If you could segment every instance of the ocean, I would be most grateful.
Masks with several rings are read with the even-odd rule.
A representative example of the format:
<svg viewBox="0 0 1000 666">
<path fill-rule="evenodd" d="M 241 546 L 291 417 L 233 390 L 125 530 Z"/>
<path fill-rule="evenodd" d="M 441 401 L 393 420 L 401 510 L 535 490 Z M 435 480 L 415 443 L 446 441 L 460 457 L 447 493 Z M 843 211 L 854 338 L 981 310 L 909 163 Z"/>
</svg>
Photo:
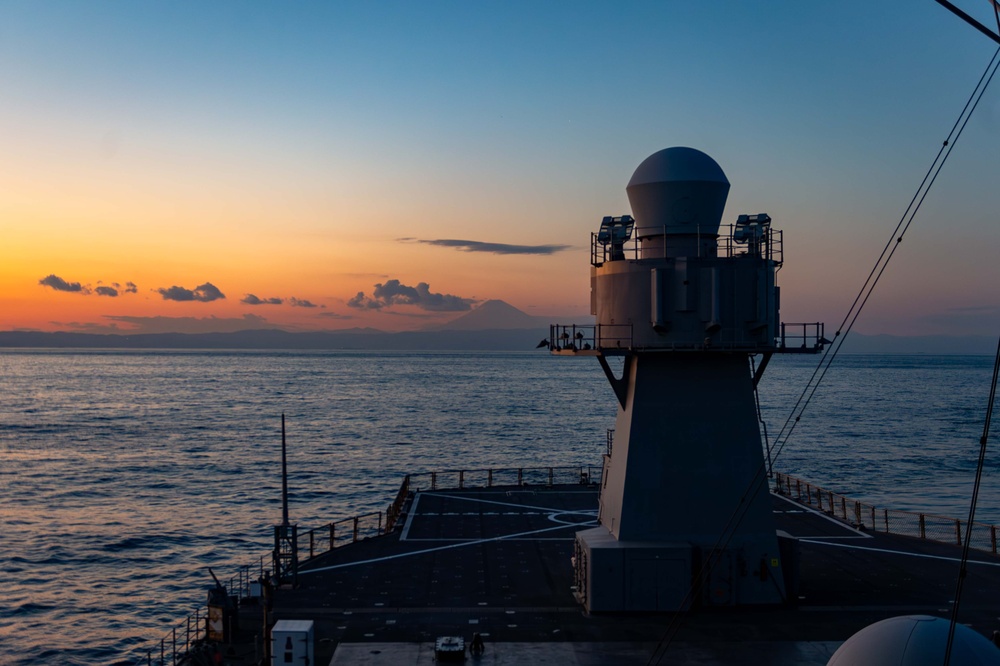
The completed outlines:
<svg viewBox="0 0 1000 666">
<path fill-rule="evenodd" d="M 613 429 L 617 403 L 596 361 L 527 353 L 284 352 L 19 350 L 0 352 L 0 566 L 0 664 L 103 664 L 136 655 L 204 602 L 212 568 L 223 580 L 271 550 L 272 525 L 281 520 L 280 415 L 287 417 L 290 515 L 304 529 L 387 507 L 406 472 L 599 464 L 608 427 Z M 993 358 L 982 356 L 845 355 L 838 358 L 773 467 L 852 497 L 890 508 L 966 518 L 988 395 Z M 784 356 L 773 359 L 760 385 L 761 408 L 770 440 L 781 429 L 818 361 L 816 357 Z M 999 454 L 989 451 L 977 521 L 1000 523 Z"/>
</svg>

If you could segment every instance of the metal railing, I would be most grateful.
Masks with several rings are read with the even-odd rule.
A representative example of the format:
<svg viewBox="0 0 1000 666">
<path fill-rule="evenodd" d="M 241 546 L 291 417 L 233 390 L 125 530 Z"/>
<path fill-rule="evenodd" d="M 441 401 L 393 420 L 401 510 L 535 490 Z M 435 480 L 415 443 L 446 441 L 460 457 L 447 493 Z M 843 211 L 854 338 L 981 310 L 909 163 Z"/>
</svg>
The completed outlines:
<svg viewBox="0 0 1000 666">
<path fill-rule="evenodd" d="M 760 257 L 781 266 L 783 260 L 783 230 L 769 228 L 753 242 L 738 242 L 733 239 L 737 224 L 723 224 L 718 227 L 718 238 L 713 238 L 714 234 L 705 234 L 698 240 L 699 256 L 730 258 L 742 256 Z M 655 226 L 636 226 L 631 237 L 623 243 L 619 244 L 599 240 L 599 232 L 591 232 L 591 265 L 599 266 L 608 261 L 668 258 L 666 244 L 658 248 L 662 256 L 650 256 L 650 250 L 643 251 L 642 244 L 643 240 L 659 237 L 669 237 L 672 231 L 670 227 L 662 225 Z"/>
<path fill-rule="evenodd" d="M 550 326 L 550 348 L 551 352 L 569 351 L 574 352 L 578 351 L 599 350 L 606 352 L 617 350 L 627 351 L 633 349 L 633 324 L 592 324 L 588 325 L 566 324 L 555 324 Z"/>
<path fill-rule="evenodd" d="M 497 486 L 545 486 L 600 483 L 602 466 L 569 466 L 498 468 L 491 468 L 471 470 L 449 470 L 410 475 L 410 484 L 414 491 L 453 488 L 461 489 L 470 488 L 487 488 Z"/>
<path fill-rule="evenodd" d="M 491 468 L 471 470 L 449 470 L 406 475 L 394 500 L 384 512 L 380 511 L 338 520 L 300 534 L 308 543 L 308 556 L 303 562 L 348 544 L 365 539 L 390 533 L 405 514 L 406 504 L 416 491 L 425 490 L 503 486 L 550 486 L 554 485 L 600 483 L 602 467 L 574 466 L 527 468 Z M 188 662 L 190 658 L 208 645 L 207 615 L 199 606 L 193 613 L 173 627 L 163 638 L 149 646 L 132 651 L 131 655 L 115 663 L 132 666 L 177 666 Z M 241 566 L 231 578 L 223 584 L 230 596 L 240 600 L 251 597 L 251 583 L 263 580 L 269 572 L 265 567 L 271 556 L 270 552 L 253 564 Z M 298 551 L 306 553 L 304 545 Z"/>
<path fill-rule="evenodd" d="M 777 341 L 778 350 L 785 352 L 815 352 L 821 350 L 825 344 L 830 343 L 825 339 L 824 330 L 824 323 L 819 322 L 813 323 L 790 323 L 782 322 L 780 326 L 780 335 Z"/>
<path fill-rule="evenodd" d="M 870 504 L 852 499 L 786 474 L 775 473 L 775 491 L 801 503 L 813 506 L 833 516 L 864 529 L 958 545 L 962 545 L 966 533 L 970 528 L 968 521 L 931 514 L 880 508 Z M 970 548 L 997 554 L 997 526 L 975 522 L 971 526 Z"/>
</svg>

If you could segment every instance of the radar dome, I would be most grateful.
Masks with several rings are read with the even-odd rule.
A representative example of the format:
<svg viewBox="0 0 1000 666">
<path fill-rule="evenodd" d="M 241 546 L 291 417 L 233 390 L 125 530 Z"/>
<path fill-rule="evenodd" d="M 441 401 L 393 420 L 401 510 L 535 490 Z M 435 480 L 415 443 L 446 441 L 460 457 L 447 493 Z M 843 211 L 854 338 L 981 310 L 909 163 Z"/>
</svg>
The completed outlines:
<svg viewBox="0 0 1000 666">
<path fill-rule="evenodd" d="M 923 615 L 911 615 L 889 618 L 869 625 L 853 635 L 837 650 L 828 662 L 827 666 L 937 666 L 943 663 L 950 622 L 941 618 Z M 985 637 L 965 625 L 956 624 L 950 663 L 971 666 L 1000 665 L 1000 650 Z"/>
<path fill-rule="evenodd" d="M 716 235 L 718 231 L 730 187 L 730 183 L 718 163 L 703 152 L 688 147 L 672 147 L 657 152 L 647 158 L 637 167 L 626 189 L 636 222 L 646 235 L 653 235 L 652 228 L 658 227 L 666 234 L 693 234 Z"/>
</svg>

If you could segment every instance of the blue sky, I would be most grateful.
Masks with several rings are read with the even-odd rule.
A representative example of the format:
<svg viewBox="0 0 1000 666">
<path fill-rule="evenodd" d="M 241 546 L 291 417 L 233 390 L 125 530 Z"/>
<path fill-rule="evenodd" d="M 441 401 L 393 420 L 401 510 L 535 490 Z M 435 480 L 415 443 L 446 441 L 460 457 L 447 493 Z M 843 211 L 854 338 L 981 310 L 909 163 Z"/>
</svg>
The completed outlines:
<svg viewBox="0 0 1000 666">
<path fill-rule="evenodd" d="M 499 297 L 532 314 L 584 314 L 588 304 L 587 239 L 603 215 L 629 212 L 624 186 L 644 157 L 666 146 L 689 145 L 713 155 L 733 182 L 726 216 L 767 211 L 786 235 L 786 264 L 781 273 L 784 320 L 839 321 L 997 46 L 932 1 L 902 2 L 386 3 L 0 2 L 1 175 L 11 188 L 0 196 L 0 227 L 10 239 L 1 328 L 99 326 L 110 317 L 240 318 L 251 311 L 238 303 L 243 294 L 322 303 L 324 313 L 253 309 L 277 325 L 406 327 L 430 312 L 353 312 L 349 299 L 391 279 L 472 301 Z M 1000 324 L 996 173 L 1000 173 L 1000 81 L 990 88 L 857 330 L 873 333 L 992 333 Z M 49 273 L 71 282 L 134 281 L 140 288 L 131 299 L 85 300 L 38 286 Z M 400 240 L 466 239 L 484 243 L 573 246 L 570 250 L 524 257 L 467 252 Z M 215 283 L 228 298 L 211 303 L 162 303 L 155 290 Z M 964 2 L 962 8 L 994 26 L 989 4 Z"/>
</svg>

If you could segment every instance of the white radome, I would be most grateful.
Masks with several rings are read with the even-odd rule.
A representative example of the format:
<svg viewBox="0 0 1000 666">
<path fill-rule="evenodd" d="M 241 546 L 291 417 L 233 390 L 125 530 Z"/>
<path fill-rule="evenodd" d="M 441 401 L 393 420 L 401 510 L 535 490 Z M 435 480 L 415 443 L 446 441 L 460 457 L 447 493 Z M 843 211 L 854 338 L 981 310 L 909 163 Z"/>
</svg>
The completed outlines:
<svg viewBox="0 0 1000 666">
<path fill-rule="evenodd" d="M 868 626 L 851 636 L 834 654 L 826 666 L 939 666 L 944 663 L 944 656 L 950 624 L 950 620 L 924 615 L 910 615 L 885 619 Z M 1000 665 L 1000 650 L 986 638 L 974 630 L 959 623 L 955 631 L 950 661 L 955 666 L 985 666 Z"/>
</svg>

